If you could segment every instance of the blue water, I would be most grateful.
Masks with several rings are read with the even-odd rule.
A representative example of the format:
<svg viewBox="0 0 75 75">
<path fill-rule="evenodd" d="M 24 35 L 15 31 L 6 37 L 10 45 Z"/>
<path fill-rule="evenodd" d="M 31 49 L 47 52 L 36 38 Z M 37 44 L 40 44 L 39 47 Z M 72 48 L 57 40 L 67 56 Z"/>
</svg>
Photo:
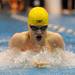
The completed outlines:
<svg viewBox="0 0 75 75">
<path fill-rule="evenodd" d="M 11 37 L 14 33 L 19 32 L 26 31 L 27 29 L 27 23 L 16 20 L 12 18 L 11 19 L 11 14 L 7 13 L 5 15 L 5 12 L 1 12 L 3 13 L 0 13 L 0 47 L 3 48 L 7 48 L 8 44 L 8 42 Z M 65 68 L 59 69 L 61 68 L 55 69 L 50 69 L 46 68 L 42 69 L 34 68 L 30 68 L 28 69 L 12 69 L 8 70 L 10 69 L 6 70 L 0 70 L 0 75 L 75 75 L 75 68 L 71 68 L 69 69 Z M 65 16 L 56 17 L 52 17 L 51 15 L 49 23 L 53 24 L 57 24 L 58 25 L 59 24 L 65 27 L 66 28 L 70 28 L 74 30 L 75 28 L 75 24 L 74 26 L 75 22 L 75 16 L 71 15 L 70 16 L 64 15 Z M 75 51 L 75 35 L 73 35 L 63 32 L 59 33 L 63 36 L 65 43 L 66 47 L 65 48 L 73 51 L 74 53 Z M 49 30 L 51 30 L 50 28 Z M 3 49 L 2 50 L 3 52 Z"/>
<path fill-rule="evenodd" d="M 0 75 L 75 75 L 75 69 L 74 68 L 72 69 L 66 69 L 68 68 L 64 69 L 51 69 L 45 68 L 43 69 L 34 68 L 30 69 L 19 69 L 15 70 L 17 69 L 13 70 L 4 70 L 0 71 Z"/>
</svg>

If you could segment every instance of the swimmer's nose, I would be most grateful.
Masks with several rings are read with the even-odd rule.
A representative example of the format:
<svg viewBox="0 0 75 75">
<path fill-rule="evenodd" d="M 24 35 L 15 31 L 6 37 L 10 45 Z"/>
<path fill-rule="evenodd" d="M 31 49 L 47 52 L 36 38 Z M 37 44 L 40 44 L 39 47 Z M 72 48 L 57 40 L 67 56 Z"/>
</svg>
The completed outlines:
<svg viewBox="0 0 75 75">
<path fill-rule="evenodd" d="M 37 34 L 42 34 L 42 31 L 41 30 L 37 30 Z"/>
</svg>

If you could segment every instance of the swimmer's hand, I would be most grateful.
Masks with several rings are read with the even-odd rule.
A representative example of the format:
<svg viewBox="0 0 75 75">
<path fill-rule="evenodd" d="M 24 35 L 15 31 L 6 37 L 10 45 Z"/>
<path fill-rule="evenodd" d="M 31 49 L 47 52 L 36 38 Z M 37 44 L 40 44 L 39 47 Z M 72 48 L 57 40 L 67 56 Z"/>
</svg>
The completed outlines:
<svg viewBox="0 0 75 75">
<path fill-rule="evenodd" d="M 46 61 L 40 62 L 42 61 L 35 61 L 31 63 L 34 65 L 32 66 L 39 68 L 43 68 L 48 66 L 49 64 L 50 63 Z"/>
</svg>

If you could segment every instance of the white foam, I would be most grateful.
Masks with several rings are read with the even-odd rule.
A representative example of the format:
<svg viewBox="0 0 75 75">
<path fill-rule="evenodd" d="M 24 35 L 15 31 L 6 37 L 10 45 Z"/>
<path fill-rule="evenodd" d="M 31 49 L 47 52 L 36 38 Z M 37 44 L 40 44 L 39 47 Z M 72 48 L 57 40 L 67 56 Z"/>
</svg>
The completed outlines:
<svg viewBox="0 0 75 75">
<path fill-rule="evenodd" d="M 19 68 L 34 67 L 35 66 L 35 62 L 38 63 L 44 63 L 44 66 L 47 67 L 75 67 L 75 54 L 71 52 L 67 51 L 64 51 L 60 49 L 56 49 L 56 51 L 52 53 L 51 53 L 46 49 L 44 48 L 43 52 L 42 50 L 38 53 L 28 51 L 24 52 L 17 51 L 11 50 L 9 49 L 5 51 L 0 53 L 0 69 L 11 68 Z"/>
</svg>

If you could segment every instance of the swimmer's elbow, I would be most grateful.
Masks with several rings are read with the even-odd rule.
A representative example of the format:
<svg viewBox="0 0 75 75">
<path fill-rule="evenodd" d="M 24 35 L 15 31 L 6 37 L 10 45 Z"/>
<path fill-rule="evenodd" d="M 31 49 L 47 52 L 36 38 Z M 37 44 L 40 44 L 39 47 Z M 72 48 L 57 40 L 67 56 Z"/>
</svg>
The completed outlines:
<svg viewBox="0 0 75 75">
<path fill-rule="evenodd" d="M 61 42 L 59 46 L 59 48 L 60 48 L 64 50 L 64 42 Z"/>
<path fill-rule="evenodd" d="M 56 40 L 57 40 L 58 47 L 64 50 L 64 46 L 65 46 L 63 37 L 60 35 L 58 35 Z"/>
<path fill-rule="evenodd" d="M 13 35 L 10 40 L 8 45 L 10 46 L 8 47 L 16 47 L 19 43 L 17 33 Z"/>
</svg>

